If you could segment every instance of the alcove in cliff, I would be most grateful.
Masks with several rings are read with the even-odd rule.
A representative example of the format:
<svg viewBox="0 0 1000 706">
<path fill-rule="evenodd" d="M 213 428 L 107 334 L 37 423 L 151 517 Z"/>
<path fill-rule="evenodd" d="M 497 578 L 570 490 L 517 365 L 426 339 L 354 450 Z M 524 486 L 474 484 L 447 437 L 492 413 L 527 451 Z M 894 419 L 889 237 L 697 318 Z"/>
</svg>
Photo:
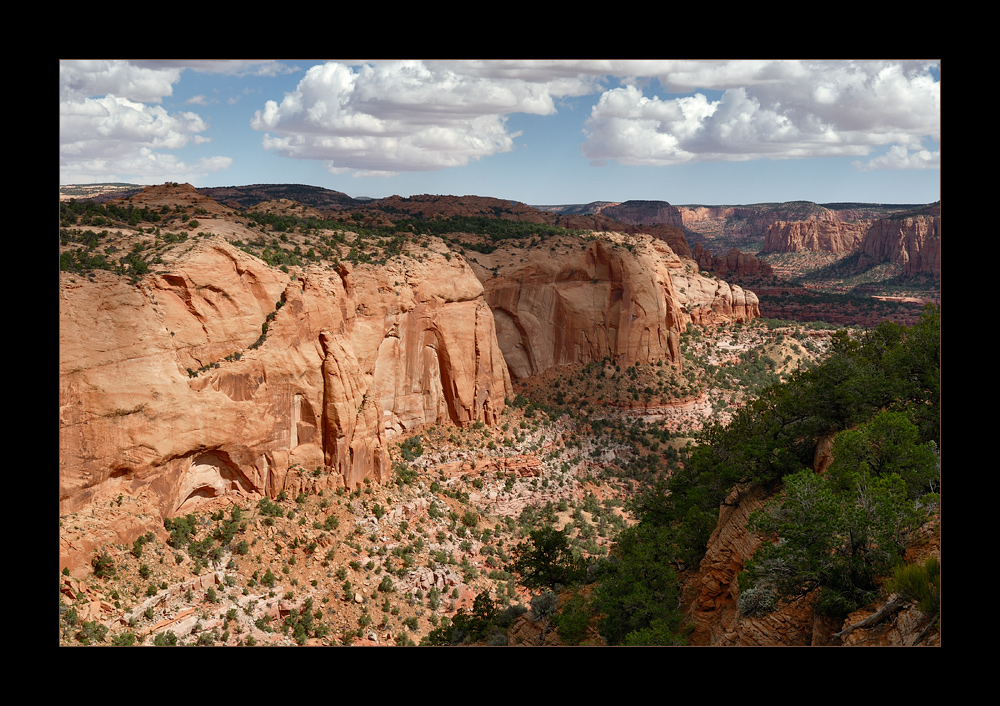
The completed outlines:
<svg viewBox="0 0 1000 706">
<path fill-rule="evenodd" d="M 223 451 L 208 451 L 193 457 L 182 482 L 178 496 L 180 501 L 174 514 L 181 515 L 191 512 L 202 500 L 221 496 L 229 492 L 240 490 L 250 493 L 251 485 Z"/>
</svg>

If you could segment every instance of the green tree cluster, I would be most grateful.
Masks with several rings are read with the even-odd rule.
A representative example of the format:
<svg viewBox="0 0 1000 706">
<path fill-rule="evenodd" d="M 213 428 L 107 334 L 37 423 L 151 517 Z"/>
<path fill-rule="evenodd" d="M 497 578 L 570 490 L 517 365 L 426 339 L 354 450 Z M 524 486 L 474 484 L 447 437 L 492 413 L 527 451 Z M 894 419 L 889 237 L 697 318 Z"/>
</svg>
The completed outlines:
<svg viewBox="0 0 1000 706">
<path fill-rule="evenodd" d="M 881 578 L 890 575 L 912 533 L 933 509 L 939 483 L 940 307 L 929 305 L 912 328 L 886 322 L 857 337 L 838 331 L 825 361 L 770 387 L 734 415 L 729 425 L 707 425 L 685 464 L 639 499 L 635 506 L 638 523 L 619 535 L 615 551 L 593 569 L 596 577 L 594 608 L 604 616 L 598 627 L 608 644 L 675 644 L 683 639 L 683 625 L 677 606 L 677 570 L 695 565 L 702 557 L 721 505 L 740 503 L 746 492 L 756 487 L 775 492 L 784 487 L 783 497 L 754 519 L 756 528 L 775 540 L 762 546 L 740 577 L 741 607 L 748 615 L 770 610 L 781 598 L 820 588 L 821 610 L 836 615 L 871 600 Z M 834 456 L 840 457 L 822 477 L 809 470 L 821 437 L 834 436 Z"/>
<path fill-rule="evenodd" d="M 530 589 L 548 588 L 554 589 L 560 586 L 568 586 L 585 579 L 587 570 L 586 563 L 574 556 L 565 532 L 555 529 L 549 525 L 530 532 L 528 541 L 517 546 L 513 551 L 513 560 L 506 569 L 520 575 L 520 583 Z"/>
</svg>

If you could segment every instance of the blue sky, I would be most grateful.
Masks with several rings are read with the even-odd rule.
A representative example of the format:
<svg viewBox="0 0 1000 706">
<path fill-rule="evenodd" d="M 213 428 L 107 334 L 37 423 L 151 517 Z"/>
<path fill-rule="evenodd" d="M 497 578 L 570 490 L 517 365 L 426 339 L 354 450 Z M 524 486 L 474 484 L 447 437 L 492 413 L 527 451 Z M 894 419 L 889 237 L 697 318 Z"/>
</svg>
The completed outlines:
<svg viewBox="0 0 1000 706">
<path fill-rule="evenodd" d="M 679 204 L 734 204 L 792 200 L 927 203 L 940 199 L 940 62 L 931 60 L 879 61 L 782 60 L 392 61 L 309 60 L 199 61 L 64 60 L 60 62 L 60 183 L 120 182 L 148 184 L 178 181 L 201 187 L 271 183 L 300 183 L 333 189 L 354 196 L 440 194 L 493 196 L 538 205 L 653 199 Z"/>
</svg>

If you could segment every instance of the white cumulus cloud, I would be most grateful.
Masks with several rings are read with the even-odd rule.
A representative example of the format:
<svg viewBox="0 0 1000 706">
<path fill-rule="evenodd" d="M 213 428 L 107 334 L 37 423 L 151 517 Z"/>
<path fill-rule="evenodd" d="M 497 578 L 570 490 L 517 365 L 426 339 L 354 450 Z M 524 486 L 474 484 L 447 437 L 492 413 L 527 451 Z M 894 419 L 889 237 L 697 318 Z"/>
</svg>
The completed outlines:
<svg viewBox="0 0 1000 706">
<path fill-rule="evenodd" d="M 265 133 L 261 144 L 283 156 L 324 161 L 330 171 L 357 170 L 359 174 L 389 174 L 404 171 L 424 171 L 464 165 L 478 159 L 512 150 L 518 133 L 509 130 L 506 117 L 513 112 L 548 116 L 556 111 L 556 99 L 594 91 L 596 80 L 575 70 L 554 70 L 551 64 L 536 65 L 519 62 L 445 62 L 395 61 L 354 66 L 334 61 L 310 68 L 297 87 L 279 102 L 271 100 L 255 113 L 250 126 Z"/>
<path fill-rule="evenodd" d="M 881 169 L 915 169 L 940 168 L 940 151 L 933 151 L 925 149 L 910 150 L 902 145 L 892 145 L 887 152 L 866 162 L 858 160 L 851 163 L 858 169 L 864 171 L 871 171 Z"/>
<path fill-rule="evenodd" d="M 61 180 L 65 184 L 77 181 L 126 181 L 169 178 L 188 181 L 204 174 L 227 168 L 232 162 L 232 158 L 217 156 L 186 163 L 169 152 L 186 146 L 204 143 L 207 124 L 198 113 L 187 111 L 169 112 L 160 105 L 164 97 L 172 96 L 173 87 L 180 78 L 184 67 L 175 65 L 143 66 L 122 60 L 60 61 L 60 136 Z"/>
<path fill-rule="evenodd" d="M 931 62 L 715 61 L 669 61 L 643 67 L 670 91 L 694 93 L 690 96 L 667 98 L 646 95 L 635 84 L 607 90 L 593 108 L 585 126 L 583 154 L 597 164 L 612 160 L 631 165 L 660 165 L 712 160 L 786 159 L 808 157 L 869 155 L 874 147 L 892 144 L 917 148 L 924 139 L 940 139 L 940 84 L 930 73 Z M 710 101 L 704 93 L 721 92 L 720 98 Z M 914 167 L 920 159 L 915 152 L 909 159 Z"/>
</svg>

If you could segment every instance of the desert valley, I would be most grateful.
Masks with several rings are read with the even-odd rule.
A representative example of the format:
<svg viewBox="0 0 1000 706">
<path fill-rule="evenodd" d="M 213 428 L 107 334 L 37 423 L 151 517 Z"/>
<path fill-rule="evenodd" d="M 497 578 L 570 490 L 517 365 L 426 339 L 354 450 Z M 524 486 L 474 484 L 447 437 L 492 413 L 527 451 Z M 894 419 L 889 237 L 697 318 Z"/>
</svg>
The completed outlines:
<svg viewBox="0 0 1000 706">
<path fill-rule="evenodd" d="M 287 183 L 209 188 L 169 182 L 144 188 L 108 185 L 60 189 L 59 302 L 59 645 L 347 646 L 940 645 L 940 204 L 810 203 L 707 205 L 641 201 L 536 206 L 483 196 L 424 196 L 356 199 L 335 191 Z"/>
</svg>

